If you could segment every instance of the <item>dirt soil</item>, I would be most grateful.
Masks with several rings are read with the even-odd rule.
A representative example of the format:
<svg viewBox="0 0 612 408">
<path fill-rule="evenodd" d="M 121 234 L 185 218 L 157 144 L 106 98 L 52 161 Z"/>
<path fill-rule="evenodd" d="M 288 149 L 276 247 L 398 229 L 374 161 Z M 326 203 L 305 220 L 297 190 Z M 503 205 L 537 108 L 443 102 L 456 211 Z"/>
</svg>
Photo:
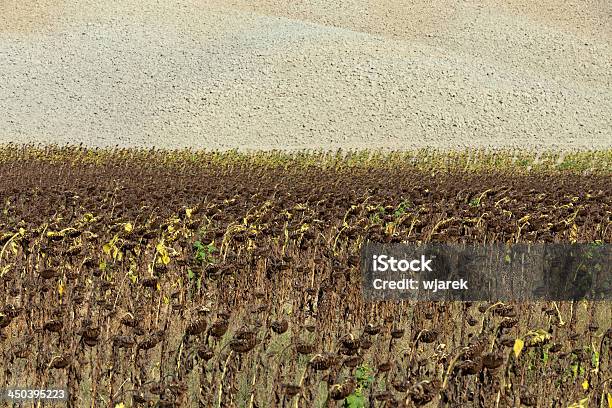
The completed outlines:
<svg viewBox="0 0 612 408">
<path fill-rule="evenodd" d="M 109 0 L 44 0 L 32 2 L 10 0 L 0 2 L 0 142 L 34 142 L 83 143 L 94 146 L 155 146 L 163 148 L 192 147 L 214 149 L 317 149 L 358 148 L 407 149 L 431 146 L 448 150 L 463 147 L 549 149 L 602 149 L 612 147 L 612 4 L 608 1 L 447 0 L 433 3 L 420 0 L 353 0 L 338 2 L 315 0 L 198 0 L 113 2 Z"/>
</svg>

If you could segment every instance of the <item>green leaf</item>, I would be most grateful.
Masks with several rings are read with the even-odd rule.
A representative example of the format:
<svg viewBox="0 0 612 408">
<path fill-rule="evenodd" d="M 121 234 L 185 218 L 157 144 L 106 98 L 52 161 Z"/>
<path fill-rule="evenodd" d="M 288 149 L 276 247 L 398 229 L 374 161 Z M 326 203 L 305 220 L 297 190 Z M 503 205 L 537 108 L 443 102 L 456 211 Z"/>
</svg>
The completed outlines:
<svg viewBox="0 0 612 408">
<path fill-rule="evenodd" d="M 544 364 L 546 364 L 549 358 L 549 353 L 548 349 L 543 349 L 542 352 L 542 360 Z"/>
<path fill-rule="evenodd" d="M 354 393 L 350 395 L 344 400 L 344 407 L 347 408 L 365 408 L 366 406 L 366 401 L 364 397 L 360 394 L 356 393 Z"/>
<path fill-rule="evenodd" d="M 595 350 L 594 349 L 592 356 L 592 365 L 597 371 L 599 368 L 600 356 L 598 352 Z"/>
<path fill-rule="evenodd" d="M 578 375 L 578 364 L 574 364 L 570 365 L 570 367 L 574 380 Z"/>
</svg>

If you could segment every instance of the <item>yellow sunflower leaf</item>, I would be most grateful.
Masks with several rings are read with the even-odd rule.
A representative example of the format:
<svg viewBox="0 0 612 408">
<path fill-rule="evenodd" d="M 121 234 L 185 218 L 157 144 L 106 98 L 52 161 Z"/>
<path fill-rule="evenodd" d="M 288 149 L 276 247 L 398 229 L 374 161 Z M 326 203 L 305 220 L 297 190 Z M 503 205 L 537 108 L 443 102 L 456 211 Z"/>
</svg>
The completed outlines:
<svg viewBox="0 0 612 408">
<path fill-rule="evenodd" d="M 588 407 L 589 397 L 586 397 L 586 398 L 579 400 L 579 401 L 568 406 L 568 408 L 586 408 Z"/>
<path fill-rule="evenodd" d="M 513 348 L 514 353 L 516 358 L 518 358 L 524 346 L 524 342 L 522 339 L 518 338 L 515 341 Z"/>
<path fill-rule="evenodd" d="M 168 265 L 170 261 L 170 258 L 168 254 L 167 253 L 162 255 L 161 260 L 164 265 Z"/>
</svg>

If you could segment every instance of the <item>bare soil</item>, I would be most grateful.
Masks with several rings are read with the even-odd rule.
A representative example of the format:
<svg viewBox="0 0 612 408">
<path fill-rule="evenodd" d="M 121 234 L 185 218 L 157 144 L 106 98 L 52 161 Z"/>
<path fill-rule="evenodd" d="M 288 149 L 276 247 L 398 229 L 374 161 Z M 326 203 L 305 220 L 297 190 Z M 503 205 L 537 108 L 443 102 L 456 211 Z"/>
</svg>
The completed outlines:
<svg viewBox="0 0 612 408">
<path fill-rule="evenodd" d="M 11 0 L 0 4 L 0 142 L 79 143 L 95 146 L 155 146 L 163 148 L 254 149 L 300 149 L 375 148 L 399 150 L 431 146 L 443 149 L 518 147 L 528 149 L 604 149 L 612 146 L 612 4 L 602 0 L 569 3 L 558 0 L 533 3 L 525 0 L 447 1 L 433 5 L 423 1 L 376 1 L 353 0 L 341 3 L 322 1 L 222 1 L 180 0 L 172 2 L 145 0 L 131 2 L 47 0 L 27 3 Z"/>
</svg>

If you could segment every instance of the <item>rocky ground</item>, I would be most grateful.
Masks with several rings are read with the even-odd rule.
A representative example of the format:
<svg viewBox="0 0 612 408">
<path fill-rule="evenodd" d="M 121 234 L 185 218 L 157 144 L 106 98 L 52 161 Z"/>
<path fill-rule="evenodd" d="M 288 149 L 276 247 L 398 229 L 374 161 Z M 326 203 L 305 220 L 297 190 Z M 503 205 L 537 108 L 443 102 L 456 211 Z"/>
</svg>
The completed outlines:
<svg viewBox="0 0 612 408">
<path fill-rule="evenodd" d="M 424 1 L 371 1 L 199 0 L 113 2 L 109 0 L 43 0 L 32 3 L 11 0 L 0 3 L 0 142 L 32 142 L 83 143 L 95 146 L 143 146 L 227 149 L 381 148 L 385 149 L 487 147 L 586 149 L 612 148 L 612 3 L 605 0 L 589 0 L 570 3 L 559 0 L 464 1 L 448 0 L 431 5 Z"/>
</svg>

